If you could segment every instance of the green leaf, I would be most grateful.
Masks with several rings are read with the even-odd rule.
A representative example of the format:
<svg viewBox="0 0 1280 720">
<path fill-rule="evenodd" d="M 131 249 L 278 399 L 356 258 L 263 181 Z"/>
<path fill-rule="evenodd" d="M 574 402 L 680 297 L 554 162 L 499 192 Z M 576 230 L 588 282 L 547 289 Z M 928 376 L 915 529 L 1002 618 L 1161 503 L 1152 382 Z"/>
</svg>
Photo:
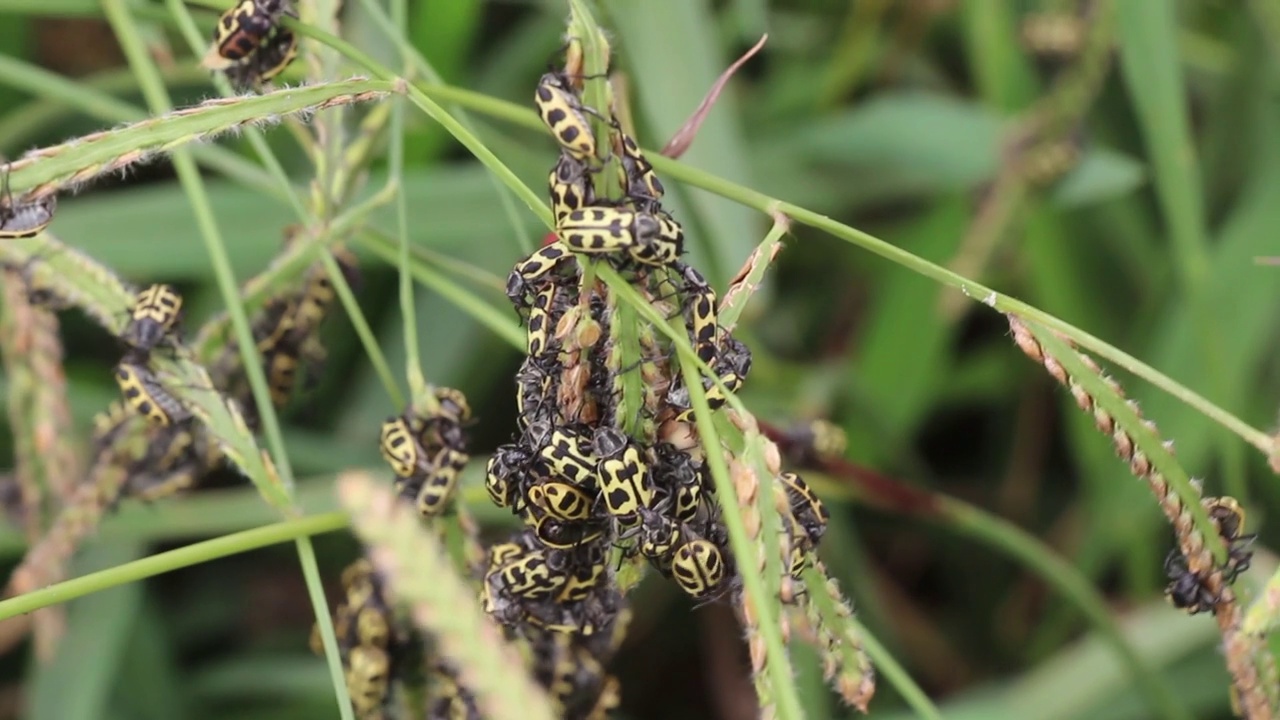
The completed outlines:
<svg viewBox="0 0 1280 720">
<path fill-rule="evenodd" d="M 1002 129 L 1007 125 L 995 112 L 975 102 L 922 92 L 896 91 L 879 94 L 851 110 L 815 121 L 798 131 L 792 130 L 766 141 L 768 145 L 779 144 L 808 165 L 852 167 L 866 176 L 864 182 L 881 186 L 881 194 L 887 197 L 945 193 L 970 189 L 992 179 L 999 165 Z M 1078 166 L 1049 193 L 1054 202 L 1064 207 L 1080 206 L 1128 194 L 1144 180 L 1141 165 L 1131 158 L 1113 150 L 1096 146 L 1085 149 Z"/>
<path fill-rule="evenodd" d="M 36 669 L 30 684 L 30 709 L 26 716 L 33 720 L 99 720 L 114 690 L 118 670 L 122 667 L 133 629 L 142 606 L 143 588 L 135 584 L 119 586 L 73 602 L 68 608 L 67 631 L 53 663 L 46 667 Z M 89 545 L 73 565 L 75 574 L 119 566 L 141 557 L 145 547 L 137 541 L 97 542 Z"/>
<path fill-rule="evenodd" d="M 1204 279 L 1207 266 L 1205 210 L 1187 110 L 1187 101 L 1177 49 L 1177 4 L 1165 2 L 1117 2 L 1114 9 L 1119 15 L 1120 65 L 1154 169 L 1154 184 L 1172 238 L 1176 262 L 1187 290 L 1195 291 Z"/>
<path fill-rule="evenodd" d="M 1079 163 L 1051 189 L 1050 196 L 1056 205 L 1062 208 L 1073 208 L 1128 195 L 1146 182 L 1146 172 L 1143 166 L 1131 157 L 1103 148 L 1087 150 L 1082 156 Z"/>
<path fill-rule="evenodd" d="M 964 190 L 992 176 L 997 167 L 1001 121 L 998 116 L 974 102 L 921 92 L 890 92 L 877 95 L 852 109 L 808 124 L 802 131 L 788 130 L 789 143 L 807 162 L 856 166 L 865 171 L 889 170 L 916 181 L 928 191 Z"/>
<path fill-rule="evenodd" d="M 193 227 L 193 215 L 180 186 L 175 183 L 133 189 L 127 193 L 100 194 L 61 202 L 52 231 L 129 278 L 208 279 L 212 276 L 204 249 L 197 243 L 189 242 L 173 229 Z M 493 189 L 483 169 L 469 164 L 406 172 L 403 190 L 410 210 L 409 242 L 449 251 L 474 244 L 477 238 L 501 237 L 510 233 L 510 225 L 504 215 L 493 211 Z M 238 277 L 243 280 L 266 265 L 281 249 L 281 229 L 294 220 L 289 208 L 261 193 L 227 183 L 208 183 L 209 195 Z M 476 253 L 496 267 L 513 264 L 519 253 L 511 244 L 509 253 Z M 390 210 L 375 215 L 376 224 L 394 227 Z M 370 178 L 369 187 L 380 188 L 386 177 Z M 537 227 L 533 219 L 523 216 L 531 228 Z"/>
<path fill-rule="evenodd" d="M 269 699 L 314 696 L 332 692 L 329 677 L 320 659 L 308 653 L 270 654 L 254 653 L 236 656 L 233 661 L 215 664 L 192 676 L 186 688 L 193 697 L 204 702 L 243 702 L 249 699 L 265 698 Z"/>
<path fill-rule="evenodd" d="M 143 613 L 129 642 L 126 656 L 129 660 L 121 664 L 121 676 L 114 694 L 114 705 L 122 709 L 122 716 L 138 720 L 167 720 L 174 718 L 191 716 L 189 704 L 184 700 L 187 696 L 186 685 L 175 656 L 174 639 L 162 617 L 161 609 L 154 601 L 145 604 Z"/>
<path fill-rule="evenodd" d="M 955 329 L 936 312 L 940 292 L 931 281 L 909 273 L 891 273 L 881 278 L 861 340 L 861 350 L 848 368 L 851 388 L 856 388 L 864 404 L 859 413 L 851 414 L 846 425 L 853 457 L 866 458 L 883 457 L 885 435 L 904 441 L 933 405 L 940 386 L 951 381 L 948 371 L 952 358 L 947 346 Z M 921 256 L 939 262 L 952 256 L 970 216 L 964 201 L 959 198 L 941 202 L 895 236 L 895 243 Z M 868 432 L 869 420 L 872 424 L 876 432 Z"/>
</svg>

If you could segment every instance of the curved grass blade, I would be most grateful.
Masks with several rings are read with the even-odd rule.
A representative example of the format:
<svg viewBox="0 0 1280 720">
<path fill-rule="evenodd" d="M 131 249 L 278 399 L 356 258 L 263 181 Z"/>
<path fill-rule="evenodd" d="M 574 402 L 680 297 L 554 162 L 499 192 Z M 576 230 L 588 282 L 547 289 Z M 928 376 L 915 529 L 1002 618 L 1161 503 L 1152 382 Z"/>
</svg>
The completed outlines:
<svg viewBox="0 0 1280 720">
<path fill-rule="evenodd" d="M 330 513 L 287 521 L 221 537 L 162 553 L 39 589 L 19 596 L 0 601 L 0 620 L 78 598 L 112 587 L 279 543 L 292 542 L 307 536 L 345 529 L 348 523 L 347 515 L 340 513 Z"/>
<path fill-rule="evenodd" d="M 377 100 L 399 91 L 395 83 L 362 79 L 286 89 L 258 96 L 208 100 L 198 105 L 169 112 L 116 129 L 94 133 L 64 144 L 31 151 L 11 164 L 10 184 L 14 194 L 29 197 L 45 196 L 67 186 L 76 187 L 102 175 L 110 174 L 183 146 L 202 141 L 249 126 L 257 126 L 277 122 L 286 116 L 312 113 L 330 107 Z"/>
</svg>

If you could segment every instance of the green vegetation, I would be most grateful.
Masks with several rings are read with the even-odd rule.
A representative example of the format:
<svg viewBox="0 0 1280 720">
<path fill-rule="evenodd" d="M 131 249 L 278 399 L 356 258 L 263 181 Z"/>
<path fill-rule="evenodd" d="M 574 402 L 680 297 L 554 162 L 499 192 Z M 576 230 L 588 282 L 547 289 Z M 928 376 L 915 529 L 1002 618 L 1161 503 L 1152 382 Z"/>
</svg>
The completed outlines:
<svg viewBox="0 0 1280 720">
<path fill-rule="evenodd" d="M 0 152 L 9 159 L 0 206 L 0 356 L 4 362 L 0 545 L 13 573 L 0 612 L 2 719 L 374 717 L 391 668 L 396 705 L 475 702 L 493 717 L 555 717 L 558 698 L 522 672 L 522 645 L 505 642 L 490 618 L 561 602 L 571 625 L 611 628 L 612 611 L 582 609 L 599 581 L 628 594 L 628 633 L 606 666 L 570 649 L 539 666 L 621 681 L 620 718 L 841 717 L 910 718 L 1229 718 L 1236 702 L 1254 719 L 1280 716 L 1272 632 L 1280 622 L 1275 489 L 1280 283 L 1268 261 L 1280 223 L 1280 12 L 1274 3 L 1046 2 L 821 3 L 814 0 L 544 0 L 299 0 L 275 11 L 243 63 L 209 44 L 227 0 L 0 0 Z M 571 371 L 521 364 L 572 336 L 560 360 L 585 368 L 597 347 L 605 379 L 556 396 L 553 411 L 619 428 L 605 435 L 547 425 L 541 459 L 558 476 L 596 477 L 607 498 L 568 481 L 515 490 L 493 468 L 525 462 L 511 435 L 540 433 L 524 385 Z M 547 548 L 504 544 L 527 497 L 524 520 L 548 548 L 575 522 L 635 545 L 564 571 Z M 713 449 L 684 496 L 654 481 L 645 468 L 693 461 L 654 449 L 677 420 Z M 507 276 L 556 227 L 582 259 L 582 280 L 567 281 L 555 251 L 521 264 L 528 292 L 512 292 Z M 575 71 L 536 112 L 533 91 L 567 56 Z M 393 656 L 410 625 L 432 638 L 424 654 Z M 244 0 L 238 29 L 272 1 Z M 767 33 L 762 49 L 732 74 L 727 69 Z M 627 207 L 583 211 L 589 194 Z"/>
</svg>

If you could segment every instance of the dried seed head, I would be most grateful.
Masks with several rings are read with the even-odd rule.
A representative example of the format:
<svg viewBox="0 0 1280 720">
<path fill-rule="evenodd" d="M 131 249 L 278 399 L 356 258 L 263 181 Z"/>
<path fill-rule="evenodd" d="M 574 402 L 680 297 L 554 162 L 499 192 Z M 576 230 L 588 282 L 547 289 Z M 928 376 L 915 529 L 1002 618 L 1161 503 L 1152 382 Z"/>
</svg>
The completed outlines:
<svg viewBox="0 0 1280 720">
<path fill-rule="evenodd" d="M 1056 359 L 1046 355 L 1043 364 L 1047 372 L 1056 380 L 1061 383 L 1066 384 L 1069 380 L 1069 376 L 1065 370 Z"/>
<path fill-rule="evenodd" d="M 782 472 L 782 464 L 780 452 L 778 446 L 773 442 L 761 438 L 764 448 L 764 462 L 769 472 L 776 476 Z"/>
<path fill-rule="evenodd" d="M 1015 342 L 1022 351 L 1035 362 L 1044 363 L 1045 356 L 1040 344 L 1021 321 L 1015 316 L 1011 314 L 1006 316 Z"/>
<path fill-rule="evenodd" d="M 578 347 L 594 347 L 600 340 L 603 334 L 603 329 L 600 323 L 593 319 L 588 318 L 577 325 L 577 334 L 574 339 Z"/>
<path fill-rule="evenodd" d="M 732 424 L 744 433 L 752 431 L 759 432 L 758 424 L 756 424 L 754 417 L 749 414 L 745 415 L 740 414 L 736 409 L 729 408 L 724 412 Z"/>
<path fill-rule="evenodd" d="M 1070 389 L 1073 397 L 1078 407 L 1085 412 L 1092 412 L 1094 403 L 1093 398 L 1081 387 L 1077 385 L 1073 385 Z"/>
<path fill-rule="evenodd" d="M 553 334 L 556 339 L 563 341 L 570 337 L 582 314 L 583 305 L 574 305 L 566 310 L 559 318 L 556 323 Z"/>
<path fill-rule="evenodd" d="M 747 465 L 737 458 L 729 458 L 729 466 L 730 476 L 740 503 L 745 506 L 754 505 L 759 488 L 758 480 L 753 470 Z"/>
</svg>

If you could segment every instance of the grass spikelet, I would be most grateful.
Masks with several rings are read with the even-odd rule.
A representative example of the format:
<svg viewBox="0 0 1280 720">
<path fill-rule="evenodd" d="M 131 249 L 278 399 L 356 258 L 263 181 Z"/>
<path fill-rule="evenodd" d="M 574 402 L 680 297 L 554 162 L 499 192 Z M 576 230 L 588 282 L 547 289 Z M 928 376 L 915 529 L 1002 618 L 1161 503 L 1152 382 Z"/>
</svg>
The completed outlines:
<svg viewBox="0 0 1280 720">
<path fill-rule="evenodd" d="M 0 262 L 7 266 L 21 268 L 22 279 L 32 293 L 51 296 L 59 305 L 74 306 L 111 333 L 116 335 L 122 330 L 127 317 L 116 309 L 129 306 L 133 299 L 133 293 L 117 275 L 101 264 L 76 249 L 59 242 L 52 234 L 46 232 L 34 237 L 9 239 L 0 244 Z"/>
<path fill-rule="evenodd" d="M 735 601 L 752 656 L 752 668 L 765 671 L 755 674 L 762 709 L 776 701 L 779 716 L 789 718 L 801 717 L 800 703 L 791 682 L 792 670 L 781 635 L 781 606 L 754 565 L 743 562 L 758 554 L 757 546 L 749 536 L 743 509 L 754 506 L 738 496 L 738 486 L 757 492 L 755 478 L 734 477 L 722 452 L 720 435 L 713 420 L 697 367 L 700 363 L 683 335 L 675 332 L 668 326 L 654 325 L 668 333 L 679 350 L 678 359 L 703 444 L 708 450 L 706 457 L 734 558 L 739 564 L 741 591 L 736 594 Z M 727 399 L 730 407 L 745 413 L 737 399 L 727 392 Z M 652 316 L 652 308 L 636 302 L 642 316 Z M 758 679 L 765 674 L 771 676 L 766 680 Z M 634 292 L 625 295 L 634 299 Z"/>
<path fill-rule="evenodd" d="M 1260 685 L 1255 660 L 1260 644 L 1258 637 L 1241 632 L 1243 615 L 1234 592 L 1226 582 L 1223 568 L 1227 558 L 1225 545 L 1201 503 L 1201 494 L 1197 484 L 1190 481 L 1173 456 L 1171 443 L 1161 442 L 1153 423 L 1141 417 L 1135 403 L 1126 399 L 1117 381 L 1106 376 L 1091 358 L 1074 350 L 1068 342 L 1046 331 L 1037 332 L 1012 314 L 1007 316 L 1016 344 L 1031 358 L 1042 365 L 1053 378 L 1067 387 L 1079 408 L 1092 415 L 1098 430 L 1111 437 L 1118 456 L 1128 464 L 1132 473 L 1147 483 L 1174 530 L 1176 541 L 1190 572 L 1194 573 L 1214 599 L 1212 610 L 1221 631 L 1228 669 L 1240 702 L 1249 717 L 1269 717 L 1267 695 Z"/>
<path fill-rule="evenodd" d="M 753 250 L 740 270 L 730 281 L 729 286 L 720 302 L 717 314 L 718 321 L 725 332 L 731 333 L 736 327 L 740 317 L 748 302 L 759 289 L 766 272 L 782 249 L 782 238 L 790 229 L 791 224 L 789 218 L 780 213 L 775 213 L 773 224 L 763 241 Z"/>
<path fill-rule="evenodd" d="M 258 96 L 210 99 L 200 104 L 110 130 L 92 133 L 67 143 L 45 147 L 28 153 L 10 165 L 12 191 L 23 199 L 38 199 L 65 189 L 75 189 L 103 175 L 109 175 L 191 143 L 202 142 L 245 127 L 264 124 L 266 118 L 279 119 L 283 117 L 382 98 L 395 91 L 393 83 L 358 78 L 342 82 L 326 83 L 281 90 Z"/>
<path fill-rule="evenodd" d="M 78 487 L 70 500 L 56 517 L 39 543 L 30 548 L 10 578 L 7 594 L 19 595 L 59 581 L 64 577 L 66 563 L 83 540 L 96 530 L 104 513 L 114 504 L 128 478 L 128 473 L 115 457 L 99 457 L 85 483 Z"/>
<path fill-rule="evenodd" d="M 761 632 L 761 622 L 752 598 L 744 592 L 736 592 L 734 599 L 737 613 L 747 645 L 750 663 L 750 673 L 759 704 L 761 717 L 777 717 L 777 695 L 774 682 L 768 671 L 769 654 L 765 640 Z"/>
<path fill-rule="evenodd" d="M 29 546 L 38 543 L 44 532 L 47 505 L 62 507 L 70 500 L 81 473 L 78 449 L 75 445 L 62 360 L 63 352 L 56 314 L 29 301 L 29 290 L 19 271 L 4 271 L 2 314 L 0 318 L 0 349 L 9 386 L 9 421 L 14 433 L 15 470 L 14 481 L 19 492 L 22 524 Z M 38 610 L 32 623 L 37 658 L 46 661 L 52 658 L 65 627 L 65 611 L 57 607 Z"/>
<path fill-rule="evenodd" d="M 767 597 L 772 601 L 779 596 L 779 581 L 776 534 L 777 516 L 767 511 L 761 512 L 761 496 L 768 498 L 773 494 L 767 489 L 762 493 L 757 472 L 741 458 L 727 457 L 729 473 L 735 489 L 744 526 L 755 554 L 754 563 L 768 590 Z M 751 667 L 751 675 L 760 703 L 762 717 L 776 717 L 777 703 L 773 680 L 768 671 L 769 655 L 767 646 L 760 632 L 760 619 L 752 600 L 745 593 L 739 592 L 737 598 L 739 612 L 747 642 Z M 790 640 L 790 626 L 778 603 L 773 603 L 772 611 L 777 619 L 779 633 L 785 643 Z M 739 558 L 739 563 L 745 564 L 746 558 Z M 766 523 L 764 518 L 769 518 L 773 523 Z"/>
<path fill-rule="evenodd" d="M 795 595 L 789 564 L 791 550 L 789 518 L 783 515 L 790 512 L 782 485 L 774 480 L 781 471 L 781 461 L 777 447 L 761 433 L 753 417 L 730 411 L 731 421 L 738 428 L 744 430 L 742 460 L 746 465 L 736 460 L 730 462 L 730 471 L 743 506 L 743 515 L 748 531 L 759 552 L 759 569 L 770 593 L 784 603 L 792 601 Z M 784 641 L 789 641 L 788 614 L 779 612 L 779 619 Z"/>
<path fill-rule="evenodd" d="M 1079 153 L 1074 150 L 1075 140 L 1069 135 L 1078 128 L 1093 101 L 1101 89 L 1111 67 L 1116 25 L 1113 4 L 1110 0 L 1098 0 L 1081 4 L 1084 13 L 1071 19 L 1077 22 L 1083 33 L 1078 54 L 1070 66 L 1059 74 L 1050 90 L 1027 112 L 1013 138 L 1016 155 L 1010 158 L 1010 168 L 1034 186 L 1044 187 L 1070 170 L 1078 159 Z"/>
<path fill-rule="evenodd" d="M 60 244 L 46 234 L 31 238 L 20 238 L 0 243 L 0 262 L 25 268 L 32 287 L 50 292 L 64 303 L 74 306 L 99 323 L 112 335 L 119 335 L 125 324 L 134 298 L 131 290 L 110 271 L 89 257 Z M 153 356 L 151 362 L 158 375 L 170 392 L 184 401 L 209 430 L 228 458 L 248 476 L 272 505 L 282 509 L 289 506 L 287 490 L 263 455 L 238 408 L 215 389 L 208 373 L 203 367 L 190 360 L 191 351 L 182 346 L 172 357 Z"/>
<path fill-rule="evenodd" d="M 1269 578 L 1258 596 L 1252 603 L 1246 614 L 1242 628 L 1246 632 L 1252 634 L 1262 634 L 1274 631 L 1280 624 L 1280 571 Z"/>
<path fill-rule="evenodd" d="M 1265 694 L 1269 708 L 1280 709 L 1280 673 L 1277 669 L 1276 658 L 1266 643 L 1260 643 L 1256 650 L 1256 659 L 1260 677 L 1259 681 Z"/>
<path fill-rule="evenodd" d="M 14 435 L 15 469 L 12 478 L 18 491 L 18 511 L 25 536 L 29 544 L 37 541 L 43 531 L 46 478 L 47 469 L 41 461 L 36 434 L 34 414 L 37 410 L 36 399 L 38 384 L 33 364 L 39 361 L 33 354 L 37 344 L 42 344 L 38 336 L 53 330 L 56 354 L 50 360 L 61 363 L 61 348 L 56 345 L 57 319 L 46 311 L 40 311 L 28 302 L 25 284 L 17 271 L 5 270 L 3 277 L 3 302 L 0 307 L 0 351 L 8 384 L 8 416 Z"/>
<path fill-rule="evenodd" d="M 782 520 L 790 511 L 790 501 L 780 483 L 774 482 L 771 486 L 769 497 L 772 502 L 764 517 L 773 518 L 768 531 L 776 540 L 771 549 L 772 557 L 776 559 L 773 564 L 778 580 L 778 598 L 784 605 L 792 605 L 797 598 L 796 580 L 791 573 L 791 562 L 795 547 L 794 537 L 790 530 L 790 521 Z M 790 615 L 784 614 L 784 619 Z"/>
<path fill-rule="evenodd" d="M 761 514 L 756 506 L 760 492 L 760 484 L 755 472 L 744 462 L 738 458 L 730 457 L 728 461 L 729 470 L 736 494 L 742 509 L 743 523 L 747 533 L 747 537 L 754 543 L 759 543 L 761 534 L 762 523 Z M 758 558 L 763 564 L 763 556 Z"/>
<path fill-rule="evenodd" d="M 277 509 L 283 510 L 289 507 L 292 490 L 280 476 L 270 456 L 260 448 L 239 407 L 214 388 L 212 379 L 203 366 L 189 360 L 174 358 L 153 357 L 152 362 L 167 389 L 185 402 L 193 414 L 208 430 L 227 459 L 251 480 L 265 499 Z"/>
<path fill-rule="evenodd" d="M 87 315 L 116 332 L 123 326 L 124 313 L 109 309 L 111 302 L 125 308 L 133 297 L 115 275 L 78 252 L 63 246 L 46 233 L 35 237 L 12 239 L 0 244 L 0 262 L 20 269 L 21 282 L 5 284 L 12 292 L 49 294 L 59 303 L 68 303 L 84 309 Z M 31 548 L 11 577 L 9 587 L 12 592 L 20 594 L 57 581 L 62 577 L 64 565 L 83 539 L 96 528 L 104 510 L 116 501 L 128 477 L 125 467 L 129 461 L 145 451 L 136 435 L 121 439 L 121 445 L 98 457 L 88 479 L 64 500 L 61 510 L 47 531 Z M 58 350 L 57 338 L 41 340 L 39 349 L 34 337 L 26 351 L 31 354 L 44 354 L 42 362 L 61 361 L 48 355 Z M 42 374 L 55 390 L 62 385 L 61 370 L 47 367 Z M 18 381 L 27 374 L 19 372 L 9 375 Z M 23 428 L 27 423 L 20 419 L 13 427 Z"/>
<path fill-rule="evenodd" d="M 1223 638 L 1223 649 L 1228 670 L 1232 677 L 1232 686 L 1246 718 L 1273 718 L 1271 696 L 1275 682 L 1265 687 L 1261 677 L 1268 674 L 1265 668 L 1260 673 L 1258 665 L 1262 658 L 1270 652 L 1261 638 L 1241 632 L 1243 613 L 1235 595 L 1230 587 L 1224 585 L 1218 602 L 1214 604 L 1213 612 Z M 1274 681 L 1274 672 L 1269 679 Z"/>
<path fill-rule="evenodd" d="M 1171 447 L 1159 439 L 1154 424 L 1142 418 L 1134 404 L 1126 399 L 1118 383 L 1105 375 L 1092 360 L 1074 350 L 1064 341 L 1047 333 L 1035 334 L 1021 319 L 1008 315 L 1015 342 L 1029 357 L 1043 365 L 1053 378 L 1067 387 L 1078 407 L 1092 416 L 1099 431 L 1112 438 L 1116 452 L 1129 466 L 1132 473 L 1147 483 L 1174 529 L 1190 569 L 1197 573 L 1207 572 L 1216 562 L 1226 561 L 1226 549 L 1200 501 L 1201 493 L 1173 458 Z M 1053 352 L 1051 345 L 1058 345 L 1062 352 Z M 1075 365 L 1073 373 L 1068 365 Z"/>
<path fill-rule="evenodd" d="M 816 561 L 803 572 L 807 591 L 803 596 L 803 612 L 810 628 L 816 636 L 816 644 L 822 656 L 824 676 L 845 702 L 865 714 L 876 689 L 874 667 L 863 649 L 856 626 L 852 621 L 853 613 L 851 605 L 843 596 L 835 580 L 830 578 L 821 562 Z"/>
<path fill-rule="evenodd" d="M 598 420 L 598 409 L 590 394 L 586 390 L 590 372 L 592 346 L 582 340 L 599 337 L 599 325 L 592 319 L 589 307 L 591 293 L 585 283 L 576 302 L 558 319 L 553 335 L 560 343 L 560 355 L 562 367 L 558 401 L 568 421 L 592 424 Z M 623 362 L 611 356 L 610 361 Z M 615 350 L 621 347 L 615 343 Z"/>
<path fill-rule="evenodd" d="M 504 641 L 500 628 L 479 610 L 473 589 L 455 571 L 434 534 L 422 528 L 419 516 L 407 505 L 396 501 L 393 491 L 364 473 L 348 473 L 338 479 L 339 500 L 351 512 L 354 530 L 369 547 L 369 556 L 384 578 L 389 594 L 408 606 L 409 613 L 417 626 L 437 637 L 439 652 L 457 669 L 460 682 L 474 693 L 482 715 L 487 718 L 549 720 L 554 717 L 546 693 L 529 679 L 518 653 Z"/>
</svg>

